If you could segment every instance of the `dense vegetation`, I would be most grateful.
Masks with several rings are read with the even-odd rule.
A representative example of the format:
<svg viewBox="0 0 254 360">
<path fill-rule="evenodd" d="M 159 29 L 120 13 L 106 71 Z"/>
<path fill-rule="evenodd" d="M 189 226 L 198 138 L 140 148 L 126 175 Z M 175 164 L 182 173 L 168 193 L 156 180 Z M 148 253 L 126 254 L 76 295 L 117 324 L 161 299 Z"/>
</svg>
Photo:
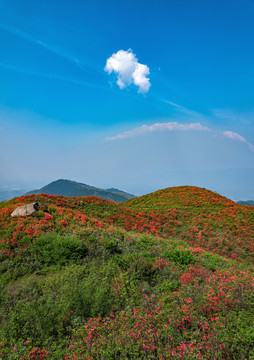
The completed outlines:
<svg viewBox="0 0 254 360">
<path fill-rule="evenodd" d="M 0 203 L 0 340 L 0 359 L 209 359 L 254 359 L 254 341 L 253 250 L 254 208 L 237 204 L 213 192 L 195 187 L 177 187 L 163 190 L 119 204 L 93 197 L 67 198 L 61 196 L 39 195 L 26 196 Z M 16 207 L 35 201 L 40 202 L 40 211 L 33 217 L 10 218 L 10 214 Z"/>
</svg>

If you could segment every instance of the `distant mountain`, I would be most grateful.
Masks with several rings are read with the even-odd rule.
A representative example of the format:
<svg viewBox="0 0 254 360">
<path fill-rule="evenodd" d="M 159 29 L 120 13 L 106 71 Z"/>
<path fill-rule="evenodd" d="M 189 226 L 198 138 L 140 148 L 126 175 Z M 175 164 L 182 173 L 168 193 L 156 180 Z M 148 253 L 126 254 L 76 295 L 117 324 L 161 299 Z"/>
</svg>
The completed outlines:
<svg viewBox="0 0 254 360">
<path fill-rule="evenodd" d="M 122 196 L 123 196 L 128 200 L 135 198 L 137 196 L 124 192 L 124 191 L 113 188 L 109 188 L 111 189 L 106 189 L 106 191 L 110 191 L 108 192 L 115 194 Z"/>
<path fill-rule="evenodd" d="M 4 201 L 9 200 L 15 197 L 18 197 L 24 194 L 26 190 L 22 189 L 18 190 L 0 190 L 0 201 Z"/>
<path fill-rule="evenodd" d="M 236 203 L 243 205 L 245 205 L 254 206 L 254 201 L 253 200 L 250 200 L 246 201 L 239 201 Z"/>
<path fill-rule="evenodd" d="M 120 190 L 112 188 L 110 189 L 102 189 L 91 186 L 73 181 L 69 180 L 59 179 L 45 186 L 40 189 L 31 191 L 24 195 L 39 194 L 58 195 L 70 197 L 91 196 L 95 196 L 104 199 L 122 203 L 130 199 L 135 198 L 135 195 L 130 194 Z"/>
</svg>

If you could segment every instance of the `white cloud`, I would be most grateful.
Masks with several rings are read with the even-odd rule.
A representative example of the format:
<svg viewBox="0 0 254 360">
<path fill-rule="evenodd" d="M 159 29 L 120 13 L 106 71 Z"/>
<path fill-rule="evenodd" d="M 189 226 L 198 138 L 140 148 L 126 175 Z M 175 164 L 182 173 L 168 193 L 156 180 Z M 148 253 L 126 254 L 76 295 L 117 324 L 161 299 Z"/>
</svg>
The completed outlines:
<svg viewBox="0 0 254 360">
<path fill-rule="evenodd" d="M 117 83 L 121 90 L 122 89 L 134 83 L 135 85 L 139 87 L 139 92 L 145 93 L 148 92 L 151 85 L 150 80 L 147 76 L 150 72 L 148 66 L 140 63 L 139 64 L 138 60 L 135 55 L 130 48 L 128 51 L 120 50 L 116 53 L 115 53 L 109 58 L 107 60 L 104 70 L 110 74 L 113 72 L 115 72 L 117 76 Z"/>
<path fill-rule="evenodd" d="M 122 133 L 115 136 L 106 138 L 106 140 L 114 140 L 127 138 L 142 135 L 146 133 L 150 133 L 158 131 L 210 131 L 210 129 L 206 127 L 203 126 L 199 123 L 182 124 L 175 122 L 170 122 L 166 123 L 156 123 L 152 125 L 142 125 L 142 126 L 129 131 L 126 131 Z"/>
<path fill-rule="evenodd" d="M 244 137 L 234 132 L 230 131 L 225 131 L 224 130 L 223 135 L 233 140 L 235 140 L 243 142 L 247 144 L 252 151 L 254 151 L 254 145 L 253 145 L 247 141 Z"/>
<path fill-rule="evenodd" d="M 234 132 L 230 131 L 225 131 L 224 130 L 223 135 L 234 140 L 242 141 L 243 142 L 247 142 L 247 140 L 245 138 L 238 134 Z"/>
<path fill-rule="evenodd" d="M 150 125 L 143 125 L 139 127 L 133 129 L 116 135 L 111 137 L 107 137 L 106 140 L 109 141 L 119 140 L 143 135 L 145 134 L 152 133 L 160 131 L 195 131 L 210 132 L 214 134 L 218 133 L 218 131 L 209 128 L 204 126 L 199 123 L 194 123 L 184 124 L 176 122 L 168 122 L 166 123 L 157 123 Z M 254 146 L 250 143 L 242 136 L 232 131 L 225 131 L 221 132 L 219 131 L 222 135 L 233 140 L 239 141 L 244 143 L 248 146 L 251 151 L 254 151 Z"/>
</svg>

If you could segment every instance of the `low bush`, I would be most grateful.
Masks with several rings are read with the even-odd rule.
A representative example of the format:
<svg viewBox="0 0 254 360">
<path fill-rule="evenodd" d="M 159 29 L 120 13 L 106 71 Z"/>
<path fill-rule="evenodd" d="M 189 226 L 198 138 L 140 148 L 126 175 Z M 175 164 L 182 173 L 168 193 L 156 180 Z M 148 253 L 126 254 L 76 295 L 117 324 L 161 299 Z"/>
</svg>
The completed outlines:
<svg viewBox="0 0 254 360">
<path fill-rule="evenodd" d="M 112 254 L 121 254 L 122 252 L 117 241 L 113 239 L 114 240 L 107 240 L 104 244 L 104 248 Z"/>
<path fill-rule="evenodd" d="M 206 268 L 212 271 L 216 271 L 216 269 L 221 268 L 223 268 L 227 266 L 227 263 L 225 259 L 216 254 L 205 253 L 203 259 L 203 263 Z"/>
<path fill-rule="evenodd" d="M 181 284 L 180 281 L 173 280 L 171 281 L 165 280 L 167 281 L 165 281 L 160 285 L 158 290 L 161 292 L 172 292 L 176 291 L 180 288 Z"/>
<path fill-rule="evenodd" d="M 55 265 L 57 264 L 64 265 L 70 262 L 77 261 L 85 257 L 88 253 L 88 248 L 84 241 L 80 240 L 74 236 L 62 236 L 56 233 L 50 233 L 45 235 L 41 235 L 35 240 L 33 244 L 30 248 L 31 253 L 37 257 L 42 264 L 49 265 Z"/>
<path fill-rule="evenodd" d="M 157 243 L 156 242 L 155 238 L 150 235 L 142 235 L 137 239 L 136 244 L 137 248 L 141 248 L 145 249 L 153 246 Z"/>
<path fill-rule="evenodd" d="M 166 251 L 162 253 L 162 257 L 165 257 L 176 263 L 181 265 L 185 265 L 194 264 L 195 262 L 195 258 L 193 254 L 188 250 L 172 249 L 173 250 Z"/>
</svg>

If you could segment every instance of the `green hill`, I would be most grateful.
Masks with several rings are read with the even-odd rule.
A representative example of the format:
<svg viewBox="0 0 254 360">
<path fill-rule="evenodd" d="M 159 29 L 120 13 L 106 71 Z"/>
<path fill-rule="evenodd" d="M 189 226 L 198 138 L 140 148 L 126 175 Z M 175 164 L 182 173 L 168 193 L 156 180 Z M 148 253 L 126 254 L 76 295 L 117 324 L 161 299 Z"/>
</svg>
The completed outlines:
<svg viewBox="0 0 254 360">
<path fill-rule="evenodd" d="M 162 210 L 166 209 L 179 208 L 194 208 L 192 207 L 203 209 L 201 210 L 207 209 L 209 210 L 225 206 L 232 206 L 237 205 L 236 203 L 223 196 L 206 189 L 193 186 L 180 186 L 176 187 L 172 187 L 160 190 L 150 194 L 138 197 L 128 202 L 128 206 L 143 209 Z"/>
<path fill-rule="evenodd" d="M 211 191 L 194 187 L 178 187 L 165 189 L 121 204 L 94 197 L 67 197 L 41 194 L 24 196 L 0 204 L 0 359 L 165 359 L 252 359 L 254 338 L 253 297 L 254 283 L 253 270 L 254 208 L 237 204 Z M 13 218 L 9 215 L 16 207 L 38 201 L 41 207 L 36 216 Z"/>
<path fill-rule="evenodd" d="M 105 190 L 84 184 L 69 180 L 59 179 L 45 186 L 40 189 L 31 191 L 25 194 L 26 195 L 35 194 L 39 194 L 58 195 L 71 197 L 90 196 L 95 196 L 100 198 L 117 202 L 123 202 L 130 199 L 136 197 L 133 195 L 117 189 L 109 189 Z"/>
<path fill-rule="evenodd" d="M 127 202 L 123 206 L 129 209 L 138 210 L 142 213 L 142 217 L 147 216 L 152 212 L 153 214 L 153 222 L 155 231 L 163 236 L 177 236 L 182 239 L 193 245 L 202 247 L 213 251 L 221 255 L 239 259 L 247 259 L 253 260 L 253 248 L 254 228 L 253 209 L 236 203 L 216 193 L 205 189 L 192 186 L 181 186 L 179 187 L 166 188 L 144 196 L 138 197 Z"/>
</svg>

